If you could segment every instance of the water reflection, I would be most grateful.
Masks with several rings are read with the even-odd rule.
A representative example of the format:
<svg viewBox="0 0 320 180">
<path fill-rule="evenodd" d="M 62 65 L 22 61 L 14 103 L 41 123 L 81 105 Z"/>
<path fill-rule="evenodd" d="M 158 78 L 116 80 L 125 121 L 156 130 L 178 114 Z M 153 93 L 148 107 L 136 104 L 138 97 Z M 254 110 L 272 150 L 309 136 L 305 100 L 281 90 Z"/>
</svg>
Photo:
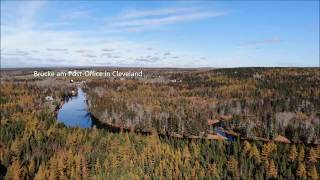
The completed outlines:
<svg viewBox="0 0 320 180">
<path fill-rule="evenodd" d="M 92 119 L 90 114 L 91 113 L 87 111 L 86 96 L 86 95 L 80 87 L 79 86 L 77 96 L 75 96 L 71 98 L 67 101 L 65 103 L 58 112 L 58 114 L 57 118 L 59 122 L 63 122 L 66 126 L 72 127 L 91 128 L 92 126 Z"/>
</svg>

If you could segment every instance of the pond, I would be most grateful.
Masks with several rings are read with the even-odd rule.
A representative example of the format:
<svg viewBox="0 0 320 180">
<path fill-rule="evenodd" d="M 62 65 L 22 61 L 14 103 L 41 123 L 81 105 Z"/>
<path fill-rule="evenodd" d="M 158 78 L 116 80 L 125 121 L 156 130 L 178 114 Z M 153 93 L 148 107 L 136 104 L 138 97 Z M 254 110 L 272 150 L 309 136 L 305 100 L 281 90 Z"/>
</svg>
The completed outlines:
<svg viewBox="0 0 320 180">
<path fill-rule="evenodd" d="M 60 110 L 58 111 L 57 118 L 59 122 L 63 122 L 66 126 L 70 127 L 91 128 L 93 125 L 93 120 L 90 114 L 87 109 L 86 96 L 86 95 L 80 87 L 79 86 L 77 92 L 78 90 L 77 96 L 74 96 L 64 103 Z"/>
</svg>

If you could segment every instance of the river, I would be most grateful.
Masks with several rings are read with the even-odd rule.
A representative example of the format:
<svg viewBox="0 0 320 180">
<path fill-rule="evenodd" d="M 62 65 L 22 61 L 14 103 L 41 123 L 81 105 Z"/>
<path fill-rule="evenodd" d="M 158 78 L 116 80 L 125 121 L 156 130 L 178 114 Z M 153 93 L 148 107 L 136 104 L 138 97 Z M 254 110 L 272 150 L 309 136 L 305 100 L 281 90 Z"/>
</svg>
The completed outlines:
<svg viewBox="0 0 320 180">
<path fill-rule="evenodd" d="M 70 98 L 63 105 L 58 112 L 57 117 L 58 121 L 63 123 L 67 126 L 70 127 L 91 128 L 94 126 L 97 128 L 102 129 L 106 129 L 112 132 L 120 132 L 120 130 L 127 131 L 131 131 L 128 129 L 124 129 L 103 123 L 102 123 L 93 117 L 89 111 L 88 113 L 88 109 L 86 101 L 86 95 L 81 88 L 82 87 L 78 87 L 77 94 L 77 95 Z M 228 135 L 222 131 L 216 128 L 215 127 L 215 132 L 220 135 L 226 137 L 229 141 L 233 141 L 236 139 L 233 137 L 228 137 Z M 144 132 L 140 132 L 140 133 L 145 134 L 150 134 L 149 132 L 145 133 Z"/>
<path fill-rule="evenodd" d="M 57 118 L 59 122 L 63 122 L 66 126 L 71 127 L 90 128 L 93 126 L 93 122 L 92 118 L 90 114 L 87 110 L 86 95 L 80 87 L 79 86 L 77 92 L 78 90 L 77 96 L 74 96 L 64 103 L 58 112 L 57 117 Z"/>
</svg>

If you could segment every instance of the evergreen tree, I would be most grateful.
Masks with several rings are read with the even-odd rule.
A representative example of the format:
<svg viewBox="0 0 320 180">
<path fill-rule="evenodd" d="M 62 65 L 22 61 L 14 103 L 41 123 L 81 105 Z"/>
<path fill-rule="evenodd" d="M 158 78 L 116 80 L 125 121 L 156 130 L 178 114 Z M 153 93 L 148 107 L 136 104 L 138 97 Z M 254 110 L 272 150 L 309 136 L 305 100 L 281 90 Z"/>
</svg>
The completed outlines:
<svg viewBox="0 0 320 180">
<path fill-rule="evenodd" d="M 28 167 L 28 171 L 31 176 L 34 176 L 35 172 L 36 168 L 35 170 L 36 166 L 34 159 L 31 159 L 31 161 Z"/>
<path fill-rule="evenodd" d="M 22 171 L 20 163 L 18 160 L 15 160 L 9 168 L 6 175 L 5 179 L 12 180 L 20 180 L 22 178 L 21 175 L 21 171 Z"/>
<path fill-rule="evenodd" d="M 308 171 L 308 177 L 313 180 L 318 180 L 319 179 L 319 175 L 318 175 L 316 167 L 313 165 Z"/>
<path fill-rule="evenodd" d="M 306 173 L 307 175 L 306 170 L 306 168 L 304 163 L 299 162 L 297 172 L 296 171 L 297 176 L 304 179 L 305 177 L 306 179 Z"/>
<path fill-rule="evenodd" d="M 215 179 L 220 179 L 220 177 L 218 169 L 216 163 L 212 163 L 214 164 L 210 164 L 208 168 L 208 174 L 209 176 L 214 178 Z"/>
<path fill-rule="evenodd" d="M 298 160 L 301 162 L 303 162 L 305 158 L 305 151 L 303 146 L 301 146 L 299 152 L 298 156 Z"/>
<path fill-rule="evenodd" d="M 40 180 L 47 179 L 48 178 L 46 173 L 46 169 L 44 165 L 45 164 L 41 164 L 35 176 L 35 180 Z"/>
<path fill-rule="evenodd" d="M 257 147 L 255 146 L 257 145 L 253 145 L 250 151 L 250 157 L 253 157 L 257 163 L 260 163 L 261 159 L 260 157 L 260 153 Z"/>
<path fill-rule="evenodd" d="M 82 178 L 86 179 L 87 178 L 89 177 L 89 173 L 87 160 L 86 160 L 84 156 L 82 159 L 82 166 L 81 170 Z"/>
<path fill-rule="evenodd" d="M 231 156 L 228 161 L 227 164 L 228 170 L 232 175 L 234 179 L 240 179 L 239 174 L 238 166 L 238 162 L 235 158 L 234 156 Z"/>
<path fill-rule="evenodd" d="M 277 168 L 274 161 L 272 160 L 270 160 L 270 161 L 267 173 L 268 177 L 271 177 L 276 178 L 278 174 L 277 169 Z"/>
<path fill-rule="evenodd" d="M 243 150 L 245 154 L 251 151 L 251 147 L 252 148 L 250 143 L 248 141 L 244 141 Z"/>
<path fill-rule="evenodd" d="M 295 145 L 293 145 L 295 144 L 291 145 L 288 157 L 290 161 L 294 161 L 297 157 L 298 153 Z"/>
<path fill-rule="evenodd" d="M 261 158 L 263 161 L 267 161 L 271 152 L 276 150 L 277 148 L 276 144 L 272 143 L 274 142 L 270 142 L 268 143 L 263 145 L 262 151 L 261 154 Z"/>
<path fill-rule="evenodd" d="M 317 155 L 318 157 L 316 150 L 312 147 L 309 152 L 308 159 L 310 163 L 316 163 L 317 161 L 317 157 L 318 159 Z"/>
</svg>

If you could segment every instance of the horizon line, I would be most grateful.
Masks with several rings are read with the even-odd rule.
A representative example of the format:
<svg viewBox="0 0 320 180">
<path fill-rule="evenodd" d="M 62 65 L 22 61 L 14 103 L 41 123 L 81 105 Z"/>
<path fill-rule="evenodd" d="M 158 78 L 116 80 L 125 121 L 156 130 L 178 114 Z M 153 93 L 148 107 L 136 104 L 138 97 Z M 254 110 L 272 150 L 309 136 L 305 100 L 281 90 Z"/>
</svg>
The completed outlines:
<svg viewBox="0 0 320 180">
<path fill-rule="evenodd" d="M 123 68 L 146 69 L 215 69 L 234 68 L 320 68 L 320 64 L 317 66 L 214 66 L 186 67 L 146 67 L 140 66 L 142 67 L 134 66 L 43 66 L 37 67 L 33 66 L 27 67 L 0 67 L 0 70 L 21 69 L 47 69 L 54 68 L 52 69 L 59 68 L 79 68 L 83 69 L 88 68 Z"/>
</svg>

